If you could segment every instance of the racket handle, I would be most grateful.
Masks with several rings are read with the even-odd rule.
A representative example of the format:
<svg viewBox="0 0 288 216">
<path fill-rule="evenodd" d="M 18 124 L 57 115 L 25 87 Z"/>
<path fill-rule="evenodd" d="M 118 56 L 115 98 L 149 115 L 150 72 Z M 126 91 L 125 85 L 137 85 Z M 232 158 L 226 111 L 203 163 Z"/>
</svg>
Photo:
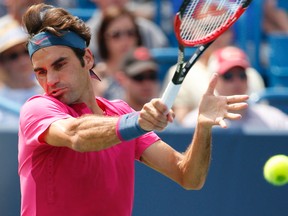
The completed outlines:
<svg viewBox="0 0 288 216">
<path fill-rule="evenodd" d="M 170 81 L 163 94 L 161 99 L 163 103 L 167 106 L 168 110 L 169 111 L 172 107 L 174 103 L 176 96 L 177 96 L 181 86 L 181 84 L 177 84 L 177 85 L 175 84 L 171 81 Z"/>
</svg>

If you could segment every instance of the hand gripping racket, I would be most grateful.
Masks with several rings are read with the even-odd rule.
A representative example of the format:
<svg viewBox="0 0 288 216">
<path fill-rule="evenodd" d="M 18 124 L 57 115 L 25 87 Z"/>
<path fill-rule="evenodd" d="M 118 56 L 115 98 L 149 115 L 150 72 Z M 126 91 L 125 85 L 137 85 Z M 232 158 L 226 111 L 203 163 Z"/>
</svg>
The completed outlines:
<svg viewBox="0 0 288 216">
<path fill-rule="evenodd" d="M 191 68 L 204 51 L 207 49 L 212 42 L 232 25 L 244 12 L 252 1 L 253 0 L 184 0 L 178 12 L 175 17 L 174 26 L 176 37 L 178 41 L 178 57 L 176 69 L 172 79 L 166 88 L 161 99 L 165 103 L 170 110 L 178 93 L 184 79 Z M 188 62 L 184 65 L 184 46 L 189 47 L 198 47 L 191 57 Z"/>
</svg>

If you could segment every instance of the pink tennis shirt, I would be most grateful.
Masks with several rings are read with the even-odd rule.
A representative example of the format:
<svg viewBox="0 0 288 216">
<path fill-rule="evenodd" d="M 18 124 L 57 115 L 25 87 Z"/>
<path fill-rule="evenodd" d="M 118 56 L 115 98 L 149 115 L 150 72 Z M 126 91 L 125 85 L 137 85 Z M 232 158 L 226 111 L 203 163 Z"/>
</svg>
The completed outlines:
<svg viewBox="0 0 288 216">
<path fill-rule="evenodd" d="M 139 160 L 144 150 L 160 138 L 154 133 L 150 132 L 142 136 L 131 141 L 123 142 L 115 146 L 102 151 L 81 153 L 72 150 L 66 147 L 54 147 L 44 142 L 39 142 L 39 136 L 55 121 L 62 119 L 74 117 L 78 117 L 84 114 L 91 114 L 91 112 L 85 104 L 78 104 L 69 106 L 47 95 L 36 96 L 27 101 L 21 110 L 19 134 L 19 170 L 21 189 L 21 216 L 28 216 L 119 216 L 128 216 L 132 214 L 134 191 L 134 168 L 135 160 Z M 134 111 L 124 102 L 119 100 L 109 101 L 103 98 L 95 98 L 98 104 L 107 116 L 117 116 Z"/>
</svg>

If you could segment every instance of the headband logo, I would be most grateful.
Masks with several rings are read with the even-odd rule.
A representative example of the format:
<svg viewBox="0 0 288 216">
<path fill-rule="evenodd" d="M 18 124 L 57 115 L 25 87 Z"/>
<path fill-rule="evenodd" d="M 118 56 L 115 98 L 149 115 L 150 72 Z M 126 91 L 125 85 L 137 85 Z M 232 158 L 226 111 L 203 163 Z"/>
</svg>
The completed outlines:
<svg viewBox="0 0 288 216">
<path fill-rule="evenodd" d="M 39 45 L 45 40 L 49 38 L 49 36 L 47 36 L 43 38 L 35 41 L 32 40 L 31 42 L 37 45 Z"/>
<path fill-rule="evenodd" d="M 60 36 L 55 35 L 49 32 L 41 32 L 33 36 L 33 37 L 28 43 L 28 49 L 30 57 L 31 58 L 32 56 L 36 51 L 45 47 L 55 46 L 58 45 L 67 46 L 73 48 L 82 49 L 83 51 L 86 47 L 86 42 L 81 36 L 76 33 L 72 31 L 66 30 L 61 31 L 62 35 Z"/>
</svg>

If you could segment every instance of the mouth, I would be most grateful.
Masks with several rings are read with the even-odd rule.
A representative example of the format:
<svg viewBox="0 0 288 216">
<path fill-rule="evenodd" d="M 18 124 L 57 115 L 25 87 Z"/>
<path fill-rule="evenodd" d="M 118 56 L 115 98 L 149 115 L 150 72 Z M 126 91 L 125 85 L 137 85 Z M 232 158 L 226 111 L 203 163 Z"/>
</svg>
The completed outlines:
<svg viewBox="0 0 288 216">
<path fill-rule="evenodd" d="M 49 92 L 49 95 L 54 97 L 58 97 L 63 94 L 64 94 L 64 93 L 66 90 L 66 88 L 61 88 L 59 89 L 54 89 Z"/>
</svg>

